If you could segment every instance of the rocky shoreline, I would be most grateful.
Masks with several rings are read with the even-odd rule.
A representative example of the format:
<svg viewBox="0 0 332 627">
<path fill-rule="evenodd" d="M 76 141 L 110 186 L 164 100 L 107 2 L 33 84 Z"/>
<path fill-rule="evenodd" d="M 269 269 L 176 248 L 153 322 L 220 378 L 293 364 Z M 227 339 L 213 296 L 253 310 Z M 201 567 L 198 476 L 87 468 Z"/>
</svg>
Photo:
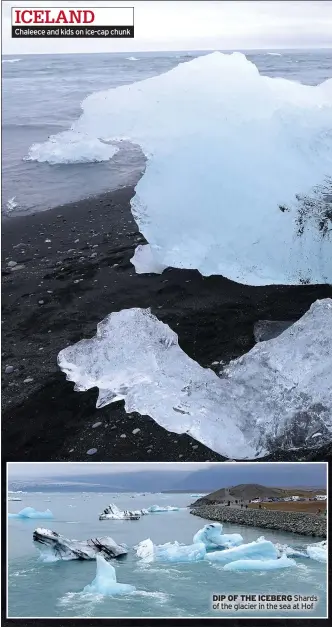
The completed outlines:
<svg viewBox="0 0 332 627">
<path fill-rule="evenodd" d="M 326 517 L 322 515 L 310 514 L 299 512 L 291 512 L 254 509 L 242 509 L 234 507 L 212 505 L 190 509 L 190 513 L 205 519 L 241 525 L 250 526 L 294 533 L 301 535 L 323 538 L 327 537 L 327 528 Z"/>
</svg>

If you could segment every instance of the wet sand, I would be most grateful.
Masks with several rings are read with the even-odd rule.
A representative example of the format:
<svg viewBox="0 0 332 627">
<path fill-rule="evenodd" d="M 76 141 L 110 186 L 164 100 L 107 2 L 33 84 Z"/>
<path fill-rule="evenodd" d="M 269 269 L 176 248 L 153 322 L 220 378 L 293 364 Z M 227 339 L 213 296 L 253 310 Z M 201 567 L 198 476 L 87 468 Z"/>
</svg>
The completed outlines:
<svg viewBox="0 0 332 627">
<path fill-rule="evenodd" d="M 224 459 L 188 436 L 169 433 L 147 417 L 126 413 L 121 402 L 96 410 L 97 389 L 78 394 L 57 366 L 57 354 L 64 347 L 95 334 L 97 323 L 111 312 L 132 307 L 150 307 L 154 314 L 178 333 L 181 348 L 204 367 L 213 367 L 212 362 L 235 358 L 248 351 L 254 345 L 253 324 L 259 320 L 296 320 L 304 314 L 315 300 L 332 296 L 332 286 L 281 286 L 253 287 L 243 286 L 221 277 L 203 277 L 196 271 L 168 269 L 161 275 L 137 275 L 130 261 L 137 245 L 144 242 L 130 211 L 130 200 L 134 193 L 133 188 L 124 188 L 97 198 L 92 198 L 40 213 L 4 221 L 2 229 L 2 274 L 3 288 L 2 311 L 3 449 L 5 461 L 215 461 Z M 325 460 L 331 457 L 331 446 L 316 450 L 279 451 L 264 460 Z M 14 270 L 6 266 L 12 260 L 20 267 Z M 97 453 L 90 457 L 86 451 L 96 447 Z M 4 374 L 8 366 L 14 371 Z"/>
</svg>

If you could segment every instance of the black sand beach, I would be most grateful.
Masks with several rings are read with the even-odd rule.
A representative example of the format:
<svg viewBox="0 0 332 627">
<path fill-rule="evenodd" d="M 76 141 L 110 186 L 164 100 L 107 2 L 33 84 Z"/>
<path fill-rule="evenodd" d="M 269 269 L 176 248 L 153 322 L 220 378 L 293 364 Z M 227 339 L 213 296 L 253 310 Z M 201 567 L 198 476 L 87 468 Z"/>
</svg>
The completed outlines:
<svg viewBox="0 0 332 627">
<path fill-rule="evenodd" d="M 235 358 L 248 351 L 254 345 L 253 326 L 258 319 L 295 320 L 304 314 L 315 300 L 332 296 L 332 286 L 284 286 L 250 287 L 237 284 L 222 277 L 203 277 L 196 271 L 168 269 L 161 275 L 137 275 L 130 261 L 136 246 L 144 241 L 130 212 L 130 200 L 134 192 L 133 188 L 126 188 L 95 198 L 91 198 L 37 214 L 5 220 L 2 227 L 2 312 L 3 450 L 6 461 L 215 461 L 225 459 L 185 435 L 180 436 L 166 431 L 149 418 L 135 414 L 127 415 L 121 402 L 96 410 L 97 390 L 77 394 L 57 366 L 57 354 L 65 346 L 95 335 L 97 323 L 111 312 L 132 307 L 151 307 L 152 312 L 177 332 L 182 349 L 203 366 L 211 366 L 212 362 Z M 318 450 L 279 451 L 265 460 L 327 460 L 331 455 L 331 447 Z M 92 457 L 86 453 L 92 447 L 98 450 Z M 10 260 L 18 263 L 13 269 L 7 267 Z"/>
</svg>

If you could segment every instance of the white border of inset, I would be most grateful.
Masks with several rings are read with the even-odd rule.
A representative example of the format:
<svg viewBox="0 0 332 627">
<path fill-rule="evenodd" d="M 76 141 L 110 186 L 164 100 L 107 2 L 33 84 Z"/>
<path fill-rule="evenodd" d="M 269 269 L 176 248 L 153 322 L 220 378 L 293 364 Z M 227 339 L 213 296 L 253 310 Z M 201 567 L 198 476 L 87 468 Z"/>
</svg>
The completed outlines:
<svg viewBox="0 0 332 627">
<path fill-rule="evenodd" d="M 158 616 L 154 617 L 146 616 L 106 616 L 108 617 L 100 616 L 31 616 L 8 616 L 8 591 L 9 585 L 8 568 L 9 564 L 8 545 L 8 478 L 9 474 L 8 470 L 10 466 L 25 464 L 47 466 L 51 465 L 53 466 L 71 464 L 86 466 L 93 464 L 103 466 L 107 465 L 114 466 L 134 465 L 151 466 L 154 462 L 85 462 L 6 462 L 6 515 L 7 519 L 6 526 L 6 562 L 7 570 L 6 574 L 7 578 L 6 587 L 7 596 L 6 603 L 6 619 L 11 620 L 104 620 L 162 620 L 166 619 L 173 620 L 234 620 L 263 620 L 267 621 L 276 619 L 283 620 L 316 620 L 328 618 L 328 603 L 329 599 L 328 576 L 329 552 L 328 550 L 328 560 L 326 564 L 326 616 L 276 616 L 271 613 L 271 616 L 238 616 L 235 614 L 232 616 L 224 616 L 221 614 L 214 616 L 200 616 L 196 617 L 176 616 Z M 233 466 L 234 464 L 246 466 L 251 465 L 259 466 L 270 465 L 280 466 L 278 465 L 325 465 L 326 477 L 327 507 L 326 523 L 327 525 L 327 544 L 329 547 L 329 527 L 328 523 L 329 515 L 328 507 L 329 503 L 329 491 L 328 462 L 323 461 L 321 462 L 200 462 L 155 462 L 161 465 L 170 465 L 181 464 L 181 466 L 189 466 L 201 464 L 203 469 L 206 464 L 210 466 Z"/>
</svg>

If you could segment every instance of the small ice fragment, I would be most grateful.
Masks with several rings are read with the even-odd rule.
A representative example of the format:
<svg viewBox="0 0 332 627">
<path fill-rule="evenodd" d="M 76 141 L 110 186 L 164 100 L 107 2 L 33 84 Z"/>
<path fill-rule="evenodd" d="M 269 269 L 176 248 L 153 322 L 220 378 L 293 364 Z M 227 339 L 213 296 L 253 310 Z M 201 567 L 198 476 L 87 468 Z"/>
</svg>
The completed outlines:
<svg viewBox="0 0 332 627">
<path fill-rule="evenodd" d="M 295 560 L 289 558 L 284 554 L 280 559 L 259 560 L 255 560 L 245 559 L 232 562 L 229 563 L 224 566 L 224 570 L 229 571 L 261 571 L 274 570 L 284 568 L 297 566 Z"/>
<path fill-rule="evenodd" d="M 97 555 L 96 560 L 97 565 L 96 576 L 92 583 L 84 587 L 83 592 L 93 593 L 107 596 L 111 596 L 129 594 L 135 591 L 135 587 L 128 584 L 117 583 L 116 578 L 116 573 L 114 567 L 108 562 L 107 562 L 103 556 Z"/>
<path fill-rule="evenodd" d="M 8 517 L 11 518 L 19 518 L 26 519 L 24 518 L 35 519 L 49 519 L 53 518 L 53 516 L 52 512 L 48 509 L 44 512 L 40 512 L 31 507 L 27 507 L 23 509 L 19 512 L 20 513 L 14 514 L 8 513 Z"/>
<path fill-rule="evenodd" d="M 92 426 L 93 429 L 96 428 L 102 424 L 103 423 L 99 421 L 99 422 L 94 423 Z"/>
<path fill-rule="evenodd" d="M 135 435 L 141 431 L 139 430 L 141 429 L 137 428 L 133 430 L 132 433 L 134 435 Z"/>
<path fill-rule="evenodd" d="M 167 268 L 167 265 L 161 263 L 158 259 L 156 253 L 149 244 L 145 245 L 139 245 L 136 249 L 134 255 L 130 260 L 134 266 L 137 274 L 149 273 L 153 273 L 160 274 Z"/>
</svg>

